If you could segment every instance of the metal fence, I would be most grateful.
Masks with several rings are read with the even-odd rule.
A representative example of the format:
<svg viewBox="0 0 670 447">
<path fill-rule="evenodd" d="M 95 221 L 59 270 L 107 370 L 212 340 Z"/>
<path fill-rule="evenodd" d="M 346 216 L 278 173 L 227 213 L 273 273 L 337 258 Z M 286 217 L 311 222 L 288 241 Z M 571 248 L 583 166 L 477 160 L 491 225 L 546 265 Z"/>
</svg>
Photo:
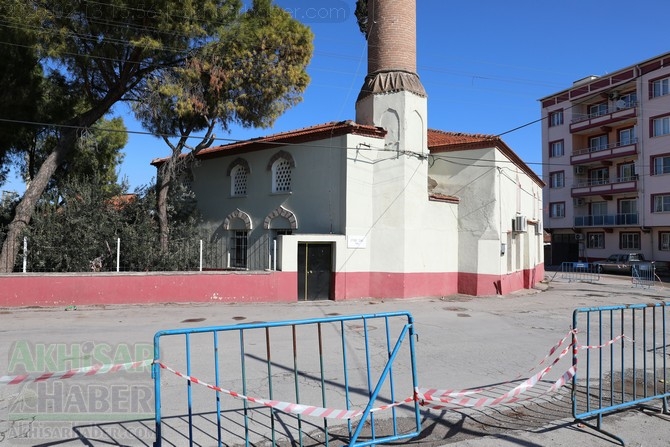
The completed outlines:
<svg viewBox="0 0 670 447">
<path fill-rule="evenodd" d="M 600 274 L 597 268 L 594 264 L 583 262 L 563 262 L 561 265 L 561 278 L 571 282 L 575 281 L 588 282 L 600 281 Z"/>
<path fill-rule="evenodd" d="M 147 240 L 139 236 L 97 241 L 80 246 L 79 241 L 73 240 L 65 246 L 45 246 L 32 243 L 30 238 L 26 237 L 19 241 L 18 255 L 14 262 L 14 272 L 115 272 L 180 271 L 235 270 L 267 270 L 273 268 L 273 256 L 268 237 L 262 237 L 247 246 L 244 252 L 246 267 L 237 267 L 231 260 L 231 240 L 227 238 L 217 238 L 208 236 L 171 240 L 167 253 L 161 253 L 156 237 Z"/>
<path fill-rule="evenodd" d="M 624 441 L 616 435 L 602 429 L 602 415 L 654 401 L 661 401 L 664 413 L 668 414 L 668 399 L 669 395 L 667 365 L 668 349 L 668 313 L 670 302 L 661 303 L 612 306 L 576 309 L 573 313 L 573 327 L 577 332 L 574 343 L 573 365 L 578 373 L 573 378 L 573 414 L 574 418 L 618 440 L 623 445 Z M 588 421 L 597 417 L 596 427 L 589 425 Z"/>
<path fill-rule="evenodd" d="M 155 334 L 153 375 L 155 392 L 156 436 L 154 447 L 166 445 L 328 445 L 332 442 L 353 446 L 372 445 L 416 437 L 420 431 L 419 403 L 413 398 L 417 384 L 414 348 L 414 325 L 412 316 L 407 311 L 369 315 L 337 316 L 315 319 L 161 331 Z M 398 422 L 401 416 L 414 421 L 413 428 L 400 428 Z M 388 417 L 374 418 L 378 411 L 391 413 L 391 424 Z"/>
<path fill-rule="evenodd" d="M 656 285 L 658 278 L 654 263 L 650 262 L 639 262 L 641 263 L 636 263 L 631 266 L 631 280 L 634 287 L 651 288 Z"/>
</svg>

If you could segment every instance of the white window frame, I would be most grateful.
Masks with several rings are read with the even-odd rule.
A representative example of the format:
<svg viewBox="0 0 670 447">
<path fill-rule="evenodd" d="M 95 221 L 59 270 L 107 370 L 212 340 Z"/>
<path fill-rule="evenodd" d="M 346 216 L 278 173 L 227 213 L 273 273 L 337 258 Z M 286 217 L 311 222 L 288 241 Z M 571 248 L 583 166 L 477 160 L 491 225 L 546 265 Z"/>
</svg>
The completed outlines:
<svg viewBox="0 0 670 447">
<path fill-rule="evenodd" d="M 554 127 L 565 124 L 564 123 L 563 110 L 558 110 L 549 113 L 549 127 Z"/>
<path fill-rule="evenodd" d="M 558 140 L 560 141 L 555 141 L 550 143 L 550 152 L 549 156 L 552 158 L 560 157 L 564 155 L 564 141 L 562 140 Z"/>
<path fill-rule="evenodd" d="M 551 218 L 564 218 L 565 216 L 565 203 L 563 202 L 553 202 L 555 203 L 550 203 L 549 207 L 550 215 Z"/>
<path fill-rule="evenodd" d="M 605 249 L 605 234 L 602 232 L 592 232 L 586 234 L 586 247 L 590 249 Z"/>
<path fill-rule="evenodd" d="M 605 167 L 606 168 L 599 168 L 593 169 L 589 171 L 589 185 L 598 185 L 609 184 L 609 168 Z"/>
<path fill-rule="evenodd" d="M 622 164 L 617 167 L 618 175 L 618 180 L 622 182 L 632 181 L 637 179 L 635 172 L 635 163 L 631 162 L 632 163 L 626 163 Z"/>
<path fill-rule="evenodd" d="M 659 250 L 664 251 L 670 251 L 670 232 L 659 232 Z"/>
<path fill-rule="evenodd" d="M 608 104 L 606 103 L 600 103 L 598 104 L 594 104 L 589 106 L 589 116 L 592 117 L 596 117 L 600 116 L 605 115 L 608 113 Z"/>
<path fill-rule="evenodd" d="M 565 185 L 565 175 L 564 171 L 556 171 L 558 172 L 554 172 L 550 173 L 550 188 L 563 188 Z"/>
<path fill-rule="evenodd" d="M 619 110 L 633 107 L 637 105 L 637 94 L 636 92 L 632 92 L 620 96 L 618 100 L 617 99 L 616 104 L 621 104 L 621 102 L 623 102 L 623 106 L 622 107 L 616 106 Z"/>
<path fill-rule="evenodd" d="M 652 137 L 656 137 L 670 134 L 670 116 L 665 116 L 663 117 L 656 118 L 652 120 Z"/>
<path fill-rule="evenodd" d="M 670 94 L 670 78 L 665 78 L 661 79 L 655 80 L 651 82 L 651 98 L 654 98 L 664 96 Z"/>
<path fill-rule="evenodd" d="M 638 214 L 637 203 L 637 199 L 632 198 L 630 199 L 622 199 L 618 201 L 619 214 Z"/>
<path fill-rule="evenodd" d="M 636 135 L 636 131 L 634 127 L 630 127 L 632 128 L 623 129 L 618 132 L 618 146 L 624 146 L 636 143 L 637 141 Z"/>
<path fill-rule="evenodd" d="M 659 194 L 653 196 L 653 208 L 652 213 L 663 213 L 670 212 L 670 194 Z"/>
<path fill-rule="evenodd" d="M 619 244 L 621 250 L 640 250 L 640 233 L 636 232 L 621 232 L 619 238 Z"/>
<path fill-rule="evenodd" d="M 661 156 L 653 157 L 653 175 L 670 174 L 670 155 L 665 155 Z"/>
<path fill-rule="evenodd" d="M 596 216 L 603 216 L 607 215 L 607 202 L 605 201 L 602 201 L 598 202 L 593 202 L 590 204 L 591 208 L 591 215 Z"/>
<path fill-rule="evenodd" d="M 607 133 L 602 135 L 595 136 L 589 138 L 589 148 L 591 152 L 603 150 L 608 149 L 609 145 L 609 139 Z"/>
</svg>

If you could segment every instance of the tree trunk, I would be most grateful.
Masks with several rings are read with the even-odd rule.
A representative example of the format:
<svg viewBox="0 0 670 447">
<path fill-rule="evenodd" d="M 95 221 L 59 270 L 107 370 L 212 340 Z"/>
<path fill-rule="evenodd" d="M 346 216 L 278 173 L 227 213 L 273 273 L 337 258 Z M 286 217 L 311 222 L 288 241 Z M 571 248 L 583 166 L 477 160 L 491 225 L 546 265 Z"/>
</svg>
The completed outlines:
<svg viewBox="0 0 670 447">
<path fill-rule="evenodd" d="M 17 206 L 14 219 L 8 226 L 8 231 L 0 252 L 0 273 L 11 273 L 13 269 L 21 244 L 20 239 L 22 234 L 29 224 L 38 201 L 42 195 L 56 170 L 64 161 L 74 146 L 76 134 L 76 129 L 67 129 L 59 143 L 43 163 L 35 176 L 30 182 L 23 197 Z"/>
<path fill-rule="evenodd" d="M 165 255 L 168 251 L 169 245 L 169 225 L 167 207 L 169 189 L 172 178 L 172 170 L 165 164 L 158 177 L 157 206 L 159 228 L 160 246 L 161 253 Z"/>
<path fill-rule="evenodd" d="M 0 252 L 0 273 L 13 273 L 13 268 L 19 251 L 21 235 L 29 224 L 36 206 L 58 167 L 63 163 L 74 148 L 79 130 L 90 126 L 107 113 L 114 103 L 122 97 L 123 90 L 111 92 L 94 107 L 73 120 L 74 126 L 65 128 L 59 142 L 40 167 L 35 176 L 30 182 L 23 197 L 17 206 L 15 217 L 8 226 L 8 231 Z"/>
</svg>

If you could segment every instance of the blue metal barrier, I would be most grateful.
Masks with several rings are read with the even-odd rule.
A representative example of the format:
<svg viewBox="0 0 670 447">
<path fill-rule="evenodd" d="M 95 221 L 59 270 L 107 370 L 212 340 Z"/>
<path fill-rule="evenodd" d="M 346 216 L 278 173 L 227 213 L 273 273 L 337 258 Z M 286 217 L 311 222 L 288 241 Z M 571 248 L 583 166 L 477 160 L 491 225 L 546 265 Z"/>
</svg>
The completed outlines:
<svg viewBox="0 0 670 447">
<path fill-rule="evenodd" d="M 317 443 L 328 446 L 333 440 L 352 446 L 366 446 L 412 438 L 420 433 L 420 404 L 413 399 L 417 383 L 413 317 L 407 311 L 366 315 L 329 317 L 325 318 L 160 331 L 154 335 L 154 362 L 152 374 L 154 380 L 156 437 L 154 447 L 166 445 L 265 445 Z M 300 412 L 304 407 L 343 410 L 360 410 L 356 417 L 340 419 L 308 416 Z M 400 417 L 410 418 L 415 426 L 402 432 L 398 423 Z"/>
<path fill-rule="evenodd" d="M 589 282 L 600 281 L 600 274 L 594 264 L 583 262 L 563 262 L 561 265 L 561 278 L 566 279 L 570 282 L 576 281 Z"/>
<path fill-rule="evenodd" d="M 654 263 L 650 262 L 640 262 L 632 265 L 631 268 L 631 280 L 634 287 L 649 288 L 654 287 L 657 279 Z"/>
<path fill-rule="evenodd" d="M 667 327 L 670 302 L 647 304 L 611 306 L 576 309 L 573 313 L 573 327 L 577 332 L 573 341 L 577 347 L 573 352 L 573 365 L 578 373 L 573 377 L 572 390 L 573 418 L 617 440 L 624 446 L 624 441 L 617 436 L 602 429 L 602 417 L 606 414 L 655 401 L 661 401 L 663 413 L 668 414 L 668 399 L 670 391 L 667 385 L 668 333 Z M 586 421 L 597 417 L 597 426 L 591 425 Z"/>
</svg>

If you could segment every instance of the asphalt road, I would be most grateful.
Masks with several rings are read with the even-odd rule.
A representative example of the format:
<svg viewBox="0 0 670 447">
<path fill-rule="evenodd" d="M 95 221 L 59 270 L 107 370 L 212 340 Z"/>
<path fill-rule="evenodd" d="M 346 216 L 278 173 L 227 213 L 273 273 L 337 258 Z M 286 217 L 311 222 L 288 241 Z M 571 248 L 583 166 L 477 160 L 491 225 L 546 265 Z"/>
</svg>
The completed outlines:
<svg viewBox="0 0 670 447">
<path fill-rule="evenodd" d="M 415 350 L 419 387 L 456 390 L 485 387 L 500 395 L 519 383 L 519 375 L 527 374 L 570 329 L 574 308 L 641 303 L 656 303 L 668 300 L 668 290 L 662 285 L 650 289 L 634 288 L 627 277 L 603 276 L 599 282 L 568 282 L 558 273 L 548 272 L 545 284 L 539 289 L 500 297 L 447 296 L 440 299 L 366 300 L 351 302 L 313 302 L 286 304 L 229 304 L 106 306 L 0 309 L 0 373 L 12 376 L 25 372 L 50 372 L 99 363 L 120 363 L 151 358 L 153 338 L 156 331 L 189 327 L 214 326 L 406 311 L 412 314 L 418 335 Z M 15 385 L 0 385 L 0 446 L 106 446 L 110 445 L 151 446 L 154 440 L 153 403 L 153 383 L 147 366 L 137 370 Z M 612 439 L 585 425 L 573 423 L 570 390 L 566 387 L 549 394 L 543 387 L 530 394 L 534 398 L 523 403 L 471 409 L 421 410 L 421 435 L 401 445 L 450 446 L 616 446 Z M 670 417 L 659 412 L 661 402 L 651 401 L 651 409 L 635 408 L 603 417 L 602 428 L 623 438 L 628 446 L 667 446 L 670 439 Z M 165 378 L 163 394 L 164 430 L 168 445 L 188 445 L 184 434 L 188 428 L 181 378 Z M 230 416 L 224 420 L 224 445 L 242 445 L 243 422 Z M 306 418 L 300 429 L 308 435 L 303 445 L 322 445 L 318 423 Z M 211 434 L 211 419 L 203 418 L 194 424 L 204 437 L 197 445 L 217 445 Z M 193 348 L 194 370 L 210 361 L 209 351 Z M 400 413 L 400 430 L 409 429 L 414 421 L 408 412 Z M 560 376 L 570 365 L 561 361 L 546 382 Z M 264 380 L 249 373 L 256 392 L 262 389 Z M 407 375 L 407 365 L 399 364 L 396 372 L 401 383 Z M 319 344 L 311 334 L 300 337 L 301 345 Z M 195 400 L 208 399 L 207 389 L 194 391 Z M 290 351 L 291 339 L 281 339 L 278 348 Z M 284 382 L 293 380 L 290 371 L 281 371 Z M 328 355 L 324 361 L 337 364 L 338 355 Z M 380 432 L 389 419 L 379 414 Z M 308 390 L 301 398 L 306 403 L 313 397 Z M 278 418 L 279 423 L 291 425 L 291 418 Z M 239 386 L 233 379 L 228 385 L 232 390 Z M 330 445 L 343 445 L 336 437 Z M 171 348 L 181 354 L 184 346 Z M 333 433 L 343 427 L 333 424 Z M 329 377 L 335 383 L 343 377 Z M 280 393 L 282 385 L 278 382 L 276 393 Z M 367 330 L 379 333 L 378 326 Z M 277 359 L 276 364 L 291 362 Z M 259 440 L 265 434 L 254 433 Z M 358 365 L 348 365 L 355 372 Z M 252 359 L 254 352 L 245 352 Z"/>
</svg>

